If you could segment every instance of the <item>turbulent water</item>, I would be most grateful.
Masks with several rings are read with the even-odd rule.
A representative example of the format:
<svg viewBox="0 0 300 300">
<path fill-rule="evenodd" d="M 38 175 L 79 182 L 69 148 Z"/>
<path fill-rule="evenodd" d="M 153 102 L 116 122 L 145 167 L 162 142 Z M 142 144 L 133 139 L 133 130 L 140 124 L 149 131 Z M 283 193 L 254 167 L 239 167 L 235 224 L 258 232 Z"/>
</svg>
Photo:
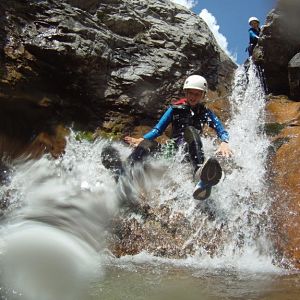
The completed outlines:
<svg viewBox="0 0 300 300">
<path fill-rule="evenodd" d="M 8 183 L 0 189 L 1 200 L 10 204 L 2 217 L 2 224 L 0 245 L 1 283 L 1 299 L 51 300 L 56 299 L 87 299 L 91 282 L 106 282 L 107 278 L 105 271 L 116 266 L 130 270 L 133 262 L 152 270 L 151 264 L 167 265 L 189 271 L 193 274 L 205 270 L 230 270 L 246 272 L 275 272 L 279 270 L 272 264 L 273 250 L 268 238 L 269 221 L 268 210 L 272 200 L 267 193 L 266 163 L 267 151 L 269 143 L 263 131 L 265 98 L 262 86 L 254 68 L 251 64 L 247 73 L 242 66 L 237 70 L 231 100 L 233 118 L 226 126 L 231 136 L 230 145 L 234 153 L 234 158 L 222 162 L 225 172 L 225 179 L 213 189 L 211 197 L 207 201 L 200 204 L 190 196 L 194 185 L 191 174 L 191 167 L 187 164 L 182 164 L 183 153 L 179 152 L 172 160 L 162 158 L 153 163 L 152 173 L 143 174 L 139 168 L 132 172 L 132 181 L 121 181 L 118 186 L 109 171 L 105 169 L 101 162 L 101 150 L 108 142 L 100 139 L 92 143 L 77 140 L 74 132 L 70 137 L 65 155 L 56 161 L 46 156 L 38 161 L 15 164 Z M 182 212 L 192 225 L 191 233 L 185 244 L 204 239 L 214 240 L 216 231 L 222 232 L 222 240 L 213 257 L 200 242 L 194 255 L 184 259 L 175 260 L 159 258 L 144 252 L 138 255 L 116 258 L 107 253 L 105 239 L 110 227 L 110 222 L 118 213 L 120 203 L 128 198 L 137 200 L 142 193 L 151 206 L 166 204 L 173 213 Z M 212 139 L 206 137 L 203 141 L 206 155 L 213 155 L 216 147 Z M 132 150 L 121 143 L 115 143 L 125 160 Z M 214 218 L 210 219 L 207 214 L 207 209 L 213 212 Z M 106 295 L 103 299 L 115 299 Z"/>
</svg>

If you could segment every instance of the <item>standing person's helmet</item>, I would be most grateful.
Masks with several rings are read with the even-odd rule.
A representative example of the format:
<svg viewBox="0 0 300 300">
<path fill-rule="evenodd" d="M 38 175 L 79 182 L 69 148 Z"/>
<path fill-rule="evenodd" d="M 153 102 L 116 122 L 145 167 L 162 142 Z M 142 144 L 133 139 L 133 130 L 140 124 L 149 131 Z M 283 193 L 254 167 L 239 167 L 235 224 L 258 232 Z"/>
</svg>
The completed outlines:
<svg viewBox="0 0 300 300">
<path fill-rule="evenodd" d="M 250 17 L 248 21 L 248 23 L 251 27 L 251 22 L 254 21 L 258 22 L 259 23 L 260 23 L 259 19 L 255 17 Z"/>
<path fill-rule="evenodd" d="M 208 87 L 207 82 L 205 78 L 199 75 L 191 75 L 185 80 L 183 88 L 184 90 L 187 89 L 194 89 L 201 90 L 207 92 Z"/>
</svg>

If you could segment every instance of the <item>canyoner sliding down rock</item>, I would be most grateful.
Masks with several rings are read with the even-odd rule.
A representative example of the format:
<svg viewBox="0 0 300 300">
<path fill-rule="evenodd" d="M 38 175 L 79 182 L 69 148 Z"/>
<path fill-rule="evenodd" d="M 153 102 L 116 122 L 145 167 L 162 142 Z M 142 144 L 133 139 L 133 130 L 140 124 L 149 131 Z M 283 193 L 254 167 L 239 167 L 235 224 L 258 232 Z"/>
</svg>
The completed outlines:
<svg viewBox="0 0 300 300">
<path fill-rule="evenodd" d="M 183 145 L 173 157 L 166 158 L 163 152 L 152 157 L 138 164 L 131 164 L 130 158 L 125 165 L 121 160 L 127 157 L 119 153 L 110 145 L 104 147 L 105 163 L 109 161 L 117 169 L 113 169 L 111 175 L 118 174 L 116 182 L 125 208 L 119 219 L 115 221 L 112 252 L 118 256 L 137 254 L 146 251 L 151 254 L 170 258 L 205 257 L 222 257 L 233 264 L 237 263 L 250 253 L 254 255 L 253 260 L 265 259 L 271 266 L 273 257 L 271 243 L 267 236 L 271 226 L 268 211 L 272 198 L 267 196 L 266 160 L 269 143 L 263 132 L 265 95 L 255 67 L 252 62 L 247 75 L 242 65 L 237 72 L 232 97 L 232 119 L 228 126 L 234 153 L 234 157 L 220 160 L 225 172 L 224 179 L 213 189 L 210 197 L 200 202 L 192 198 L 193 182 L 192 167 L 185 158 L 185 150 Z M 203 141 L 203 146 L 208 155 L 214 155 L 214 140 L 210 137 L 205 137 Z M 130 212 L 134 212 L 140 217 L 132 217 Z"/>
<path fill-rule="evenodd" d="M 201 138 L 205 125 L 214 129 L 221 142 L 215 154 L 228 158 L 232 153 L 228 145 L 229 140 L 229 136 L 218 117 L 202 103 L 208 91 L 207 81 L 203 76 L 197 75 L 191 75 L 185 80 L 183 88 L 186 97 L 179 100 L 170 105 L 158 122 L 148 133 L 144 134 L 143 138 L 136 138 L 129 136 L 125 136 L 124 140 L 135 148 L 127 160 L 127 164 L 131 167 L 137 163 L 142 163 L 152 152 L 157 151 L 163 147 L 154 140 L 163 134 L 169 124 L 172 124 L 172 131 L 171 138 L 167 143 L 172 144 L 174 149 L 183 148 L 186 154 L 186 160 L 190 161 L 193 167 L 193 176 L 197 183 L 193 193 L 193 197 L 198 200 L 204 200 L 210 196 L 212 186 L 216 185 L 220 180 L 222 176 L 222 169 L 217 159 L 213 157 L 205 160 L 205 156 L 202 143 Z M 120 175 L 125 172 L 124 167 L 117 150 L 112 147 L 106 147 L 102 154 L 102 161 L 105 166 L 113 171 L 117 180 Z"/>
</svg>

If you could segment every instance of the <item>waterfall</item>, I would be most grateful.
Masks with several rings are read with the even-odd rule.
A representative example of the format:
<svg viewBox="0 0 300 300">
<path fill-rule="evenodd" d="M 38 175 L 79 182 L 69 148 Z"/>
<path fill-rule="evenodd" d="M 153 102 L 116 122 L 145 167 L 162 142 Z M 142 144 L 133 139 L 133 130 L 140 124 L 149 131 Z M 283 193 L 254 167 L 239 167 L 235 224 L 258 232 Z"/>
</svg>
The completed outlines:
<svg viewBox="0 0 300 300">
<path fill-rule="evenodd" d="M 267 175 L 266 165 L 269 142 L 263 130 L 265 121 L 265 96 L 262 84 L 255 66 L 251 61 L 247 71 L 244 66 L 240 66 L 236 72 L 232 94 L 230 98 L 232 113 L 232 118 L 228 125 L 228 129 L 230 136 L 230 145 L 234 153 L 231 169 L 226 172 L 225 180 L 215 189 L 214 197 L 216 201 L 217 210 L 220 217 L 219 223 L 227 224 L 228 232 L 230 237 L 225 247 L 222 252 L 223 258 L 228 258 L 232 263 L 256 269 L 261 267 L 263 262 L 263 268 L 268 269 L 267 265 L 272 268 L 272 248 L 267 236 L 270 223 L 268 216 L 268 212 L 272 199 L 268 195 L 267 182 L 266 173 Z"/>
<path fill-rule="evenodd" d="M 180 245 L 180 229 L 177 238 L 162 241 L 163 246 L 171 241 L 178 244 L 176 255 L 182 251 L 186 253 L 185 265 L 214 268 L 233 268 L 245 270 L 264 271 L 277 269 L 272 262 L 272 244 L 267 237 L 271 225 L 268 212 L 272 199 L 268 194 L 267 169 L 266 165 L 269 142 L 264 132 L 265 114 L 265 96 L 262 84 L 255 66 L 251 61 L 249 67 L 240 66 L 236 71 L 232 94 L 230 98 L 232 117 L 226 126 L 230 135 L 230 146 L 234 153 L 231 159 L 220 159 L 224 169 L 225 177 L 223 181 L 213 188 L 211 197 L 204 201 L 196 201 L 190 196 L 194 186 L 191 175 L 192 171 L 188 164 L 182 164 L 184 154 L 180 150 L 173 159 L 166 162 L 163 158 L 153 161 L 153 168 L 165 163 L 165 173 L 157 180 L 149 179 L 145 173 L 139 173 L 138 177 L 140 181 L 146 182 L 139 191 L 150 205 L 156 207 L 160 205 L 167 206 L 170 211 L 168 222 L 172 222 L 179 213 L 183 215 L 188 226 L 184 229 L 189 231 L 188 238 L 183 232 L 182 237 L 184 241 Z M 215 140 L 210 138 L 203 138 L 204 149 L 207 157 L 213 156 L 216 149 Z M 154 246 L 146 249 L 149 253 L 157 253 Z M 148 226 L 144 224 L 145 220 L 137 221 L 142 228 Z M 170 245 L 167 249 L 173 250 L 175 245 Z M 154 235 L 160 235 L 159 230 Z M 178 260 L 175 260 L 174 264 L 178 264 Z M 135 185 L 134 189 L 139 189 Z M 160 216 L 163 221 L 164 216 Z"/>
<path fill-rule="evenodd" d="M 0 245 L 1 282 L 5 282 L 5 290 L 8 295 L 19 292 L 25 300 L 50 299 L 80 299 L 90 283 L 104 275 L 105 271 L 103 260 L 107 246 L 106 239 L 113 240 L 110 235 L 111 221 L 120 211 L 120 204 L 142 202 L 153 208 L 163 207 L 168 210 L 168 218 L 162 230 L 167 228 L 170 221 L 185 220 L 181 223 L 174 223 L 179 236 L 170 236 L 168 249 L 175 249 L 173 253 L 182 253 L 182 259 L 168 261 L 177 264 L 182 264 L 186 266 L 216 268 L 241 268 L 259 270 L 272 269 L 272 247 L 268 240 L 268 209 L 272 200 L 268 195 L 267 189 L 266 166 L 267 150 L 269 143 L 263 131 L 265 98 L 261 83 L 256 73 L 255 67 L 251 62 L 247 72 L 242 65 L 236 72 L 231 99 L 232 119 L 226 126 L 230 134 L 230 146 L 234 153 L 233 158 L 221 161 L 225 174 L 224 180 L 213 188 L 211 198 L 201 202 L 194 200 L 191 195 L 194 185 L 191 167 L 188 163 L 183 163 L 184 155 L 182 148 L 173 158 L 157 157 L 141 167 L 137 166 L 130 171 L 130 178 L 122 177 L 117 184 L 111 173 L 101 164 L 101 150 L 109 142 L 100 138 L 92 143 L 76 139 L 76 134 L 72 133 L 69 139 L 65 155 L 56 161 L 47 156 L 35 161 L 15 164 L 5 185 L 1 187 L 0 193 L 1 201 L 8 203 L 8 208 L 3 212 Z M 121 210 L 124 219 L 138 223 L 142 232 L 145 223 L 149 234 L 154 230 L 137 211 L 131 212 Z M 159 241 L 149 238 L 148 243 L 141 255 L 129 256 L 138 260 L 143 253 L 148 252 L 148 261 L 161 252 L 157 252 Z M 206 136 L 203 140 L 206 156 L 213 156 L 216 148 L 215 141 Z M 131 149 L 120 142 L 112 142 L 119 149 L 123 161 L 131 153 Z M 162 215 L 157 216 L 159 223 L 165 217 L 160 209 L 156 211 Z"/>
</svg>

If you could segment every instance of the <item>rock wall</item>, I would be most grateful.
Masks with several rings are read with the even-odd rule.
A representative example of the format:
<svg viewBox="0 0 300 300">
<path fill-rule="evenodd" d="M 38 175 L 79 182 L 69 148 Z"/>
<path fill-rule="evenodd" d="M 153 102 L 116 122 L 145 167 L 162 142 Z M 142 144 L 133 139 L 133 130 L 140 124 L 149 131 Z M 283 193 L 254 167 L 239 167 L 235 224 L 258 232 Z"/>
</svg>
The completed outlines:
<svg viewBox="0 0 300 300">
<path fill-rule="evenodd" d="M 270 173 L 270 190 L 274 199 L 271 211 L 273 224 L 272 238 L 275 246 L 277 263 L 285 267 L 293 267 L 300 268 L 300 246 L 299 241 L 300 207 L 300 166 L 299 162 L 300 152 L 300 106 L 298 102 L 300 98 L 300 81 L 299 64 L 300 42 L 299 30 L 300 22 L 299 16 L 300 12 L 300 2 L 296 0 L 279 0 L 275 9 L 271 11 L 267 18 L 266 26 L 262 30 L 262 34 L 253 56 L 255 62 L 263 66 L 269 93 L 274 94 L 269 97 L 266 108 L 268 117 L 267 131 L 272 139 L 272 148 L 269 165 Z"/>
<path fill-rule="evenodd" d="M 172 98 L 179 96 L 184 79 L 190 74 L 196 73 L 204 75 L 207 79 L 211 90 L 219 96 L 227 94 L 230 88 L 232 76 L 236 66 L 218 46 L 212 34 L 203 20 L 188 10 L 167 0 L 129 0 L 99 1 L 69 0 L 61 1 L 13 0 L 0 2 L 0 96 L 9 96 L 36 101 L 46 97 L 50 102 L 60 106 L 66 119 L 77 122 L 89 128 L 101 127 L 110 122 L 127 118 L 127 127 L 135 125 L 137 120 L 155 118 Z"/>
<path fill-rule="evenodd" d="M 265 73 L 268 92 L 277 95 L 281 94 L 291 96 L 295 100 L 300 101 L 299 84 L 299 77 L 295 88 L 294 79 L 290 74 L 291 71 L 294 75 L 294 70 L 289 70 L 289 62 L 296 54 L 300 52 L 300 38 L 299 33 L 300 21 L 299 17 L 300 13 L 300 2 L 297 0 L 279 0 L 276 9 L 271 11 L 266 20 L 266 24 L 262 29 L 261 37 L 253 53 L 253 58 L 256 63 L 263 66 Z M 291 85 L 290 83 L 289 77 L 293 79 Z"/>
<path fill-rule="evenodd" d="M 299 229 L 300 221 L 300 162 L 299 158 L 300 134 L 300 103 L 291 101 L 286 97 L 271 97 L 267 104 L 267 110 L 268 120 L 267 131 L 272 138 L 273 149 L 270 161 L 271 183 L 270 193 L 272 193 L 274 200 L 271 211 L 274 228 L 273 237 L 275 248 L 277 252 L 277 262 L 285 267 L 290 266 L 300 268 L 300 233 Z"/>
</svg>

